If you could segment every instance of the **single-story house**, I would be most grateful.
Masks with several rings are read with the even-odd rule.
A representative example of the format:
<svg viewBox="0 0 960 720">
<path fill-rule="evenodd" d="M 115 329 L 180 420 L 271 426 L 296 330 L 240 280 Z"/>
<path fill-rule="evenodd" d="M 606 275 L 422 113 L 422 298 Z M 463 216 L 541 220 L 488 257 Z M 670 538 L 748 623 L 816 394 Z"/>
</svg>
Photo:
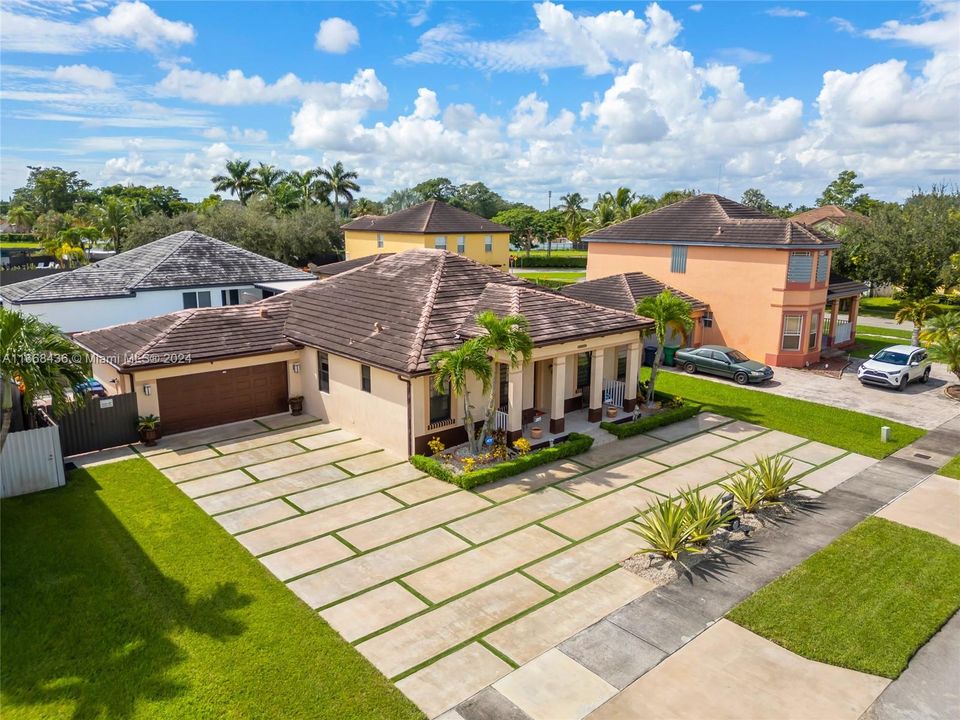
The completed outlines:
<svg viewBox="0 0 960 720">
<path fill-rule="evenodd" d="M 305 412 L 357 432 L 399 455 L 425 451 L 430 438 L 438 436 L 449 446 L 465 440 L 463 400 L 435 387 L 429 359 L 438 351 L 452 349 L 480 332 L 473 319 L 481 310 L 525 315 L 535 347 L 532 360 L 518 368 L 496 364 L 497 424 L 515 440 L 531 423 L 549 420 L 549 432 L 564 433 L 566 415 L 577 411 L 591 422 L 599 422 L 604 404 L 632 410 L 636 402 L 636 382 L 625 382 L 639 372 L 641 336 L 652 323 L 629 312 L 569 298 L 450 252 L 419 248 L 390 256 L 279 296 L 238 308 L 196 309 L 75 335 L 75 342 L 94 353 L 96 378 L 119 391 L 137 393 L 139 412 L 159 414 L 164 432 L 176 432 L 283 410 L 288 397 L 303 396 Z M 485 404 L 478 385 L 471 383 L 475 420 L 483 417 Z"/>
<path fill-rule="evenodd" d="M 257 301 L 274 294 L 315 281 L 311 274 L 195 231 L 183 231 L 71 271 L 4 286 L 0 291 L 4 305 L 42 318 L 69 333 L 133 321 L 190 308 L 232 305 Z"/>
<path fill-rule="evenodd" d="M 710 324 L 702 323 L 701 343 L 733 346 L 754 359 L 776 366 L 801 367 L 818 360 L 827 346 L 847 347 L 854 342 L 859 296 L 866 289 L 858 284 L 832 283 L 830 269 L 832 251 L 840 246 L 838 239 L 792 220 L 774 217 L 716 194 L 702 194 L 593 232 L 583 238 L 588 246 L 587 280 L 593 280 L 638 270 L 710 305 Z M 832 317 L 824 320 L 829 308 Z"/>
<path fill-rule="evenodd" d="M 511 228 L 438 200 L 430 200 L 385 216 L 365 215 L 343 225 L 346 258 L 348 261 L 376 254 L 400 252 L 414 248 L 434 248 L 465 256 L 480 263 L 505 269 L 509 268 L 509 240 Z"/>
</svg>

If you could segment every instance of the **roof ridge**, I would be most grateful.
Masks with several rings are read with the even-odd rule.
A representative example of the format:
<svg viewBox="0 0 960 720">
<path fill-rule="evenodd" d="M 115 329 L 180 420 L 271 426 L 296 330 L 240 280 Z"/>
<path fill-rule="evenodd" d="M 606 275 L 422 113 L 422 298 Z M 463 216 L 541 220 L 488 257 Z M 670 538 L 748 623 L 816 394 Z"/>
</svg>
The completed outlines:
<svg viewBox="0 0 960 720">
<path fill-rule="evenodd" d="M 627 273 L 620 273 L 618 276 L 631 301 L 634 306 L 637 304 L 636 298 L 634 295 L 626 274 Z"/>
<path fill-rule="evenodd" d="M 420 316 L 407 362 L 407 371 L 415 371 L 418 365 L 429 326 L 429 320 L 435 304 L 441 279 L 446 266 L 447 253 L 441 253 L 435 270 L 431 279 L 431 284 L 424 301 L 424 306 Z"/>
<path fill-rule="evenodd" d="M 422 226 L 421 232 L 426 233 L 431 219 L 437 205 L 438 200 L 434 198 L 428 201 L 430 207 Z"/>
<path fill-rule="evenodd" d="M 133 280 L 126 285 L 127 290 L 134 289 L 159 267 L 163 263 L 186 244 L 195 234 L 200 234 L 192 230 L 190 231 L 182 231 L 185 236 L 180 242 L 175 244 L 173 248 L 159 260 Z M 113 256 L 117 258 L 120 254 Z M 164 239 L 174 236 L 171 235 Z M 140 247 L 147 247 L 145 245 Z"/>
<path fill-rule="evenodd" d="M 719 201 L 717 194 L 707 194 L 707 197 L 709 197 L 717 208 L 726 219 L 728 221 L 732 220 L 731 216 L 727 212 Z"/>
<path fill-rule="evenodd" d="M 162 340 L 167 338 L 171 332 L 183 324 L 195 315 L 200 308 L 194 308 L 183 311 L 183 316 L 156 336 L 153 340 L 140 348 L 139 354 L 143 355 L 147 353 Z"/>
<path fill-rule="evenodd" d="M 619 310 L 587 301 L 565 295 L 558 292 L 550 291 L 535 285 L 532 287 L 525 287 L 516 286 L 521 289 L 540 294 L 545 295 L 589 307 L 615 313 L 633 318 L 640 318 L 635 313 Z"/>
</svg>

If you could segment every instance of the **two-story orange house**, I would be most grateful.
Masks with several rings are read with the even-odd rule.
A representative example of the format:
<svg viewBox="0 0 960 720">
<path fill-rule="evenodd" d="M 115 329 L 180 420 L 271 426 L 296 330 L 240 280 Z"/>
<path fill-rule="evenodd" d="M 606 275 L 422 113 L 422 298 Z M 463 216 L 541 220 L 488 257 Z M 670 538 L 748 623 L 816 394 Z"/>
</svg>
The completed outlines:
<svg viewBox="0 0 960 720">
<path fill-rule="evenodd" d="M 466 257 L 477 262 L 506 270 L 509 266 L 509 240 L 511 228 L 437 200 L 430 200 L 385 216 L 364 215 L 343 226 L 346 260 L 351 261 L 363 257 L 387 253 L 397 253 L 412 249 L 423 248 L 443 250 Z"/>
<path fill-rule="evenodd" d="M 835 238 L 793 221 L 775 217 L 715 194 L 702 194 L 594 232 L 583 238 L 588 244 L 587 281 L 638 270 L 705 302 L 711 310 L 701 318 L 700 343 L 732 346 L 758 360 L 777 366 L 800 367 L 819 360 L 822 349 L 829 346 L 845 347 L 853 343 L 859 295 L 865 287 L 830 274 L 831 252 L 840 245 Z"/>
</svg>

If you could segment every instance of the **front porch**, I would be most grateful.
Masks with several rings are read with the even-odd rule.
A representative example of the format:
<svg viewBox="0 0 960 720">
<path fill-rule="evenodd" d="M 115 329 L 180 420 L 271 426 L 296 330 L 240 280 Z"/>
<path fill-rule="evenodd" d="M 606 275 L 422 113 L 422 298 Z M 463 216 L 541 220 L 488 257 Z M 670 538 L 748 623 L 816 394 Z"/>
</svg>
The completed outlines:
<svg viewBox="0 0 960 720">
<path fill-rule="evenodd" d="M 831 274 L 823 323 L 822 351 L 847 348 L 854 344 L 856 335 L 856 326 L 860 295 L 867 290 L 867 285 L 844 278 L 835 274 Z"/>
</svg>

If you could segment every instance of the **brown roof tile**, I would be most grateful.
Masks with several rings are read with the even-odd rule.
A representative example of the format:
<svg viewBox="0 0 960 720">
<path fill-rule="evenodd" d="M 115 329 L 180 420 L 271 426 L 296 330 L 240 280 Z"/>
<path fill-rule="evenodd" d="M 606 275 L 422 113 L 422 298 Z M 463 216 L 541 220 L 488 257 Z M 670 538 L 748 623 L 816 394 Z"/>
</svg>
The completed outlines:
<svg viewBox="0 0 960 720">
<path fill-rule="evenodd" d="M 587 242 L 695 244 L 760 247 L 838 247 L 836 240 L 820 232 L 793 221 L 767 215 L 753 208 L 714 194 L 701 194 L 593 232 L 582 238 Z"/>
<path fill-rule="evenodd" d="M 378 254 L 315 266 L 311 264 L 310 271 L 319 278 L 327 278 L 379 260 L 390 256 L 394 253 L 381 253 Z"/>
<path fill-rule="evenodd" d="M 805 225 L 812 226 L 825 220 L 833 223 L 839 225 L 849 220 L 866 221 L 867 217 L 857 212 L 834 205 L 826 205 L 821 207 L 816 208 L 791 216 L 790 221 L 797 222 Z"/>
<path fill-rule="evenodd" d="M 560 291 L 563 295 L 606 307 L 631 313 L 636 305 L 645 298 L 657 295 L 666 290 L 686 300 L 694 311 L 703 310 L 708 307 L 707 303 L 674 288 L 642 272 L 631 272 L 568 285 Z"/>
<path fill-rule="evenodd" d="M 445 234 L 511 232 L 511 228 L 437 200 L 430 200 L 415 206 L 384 216 L 364 215 L 343 226 L 343 230 L 358 230 L 425 234 L 430 233 Z"/>
</svg>

